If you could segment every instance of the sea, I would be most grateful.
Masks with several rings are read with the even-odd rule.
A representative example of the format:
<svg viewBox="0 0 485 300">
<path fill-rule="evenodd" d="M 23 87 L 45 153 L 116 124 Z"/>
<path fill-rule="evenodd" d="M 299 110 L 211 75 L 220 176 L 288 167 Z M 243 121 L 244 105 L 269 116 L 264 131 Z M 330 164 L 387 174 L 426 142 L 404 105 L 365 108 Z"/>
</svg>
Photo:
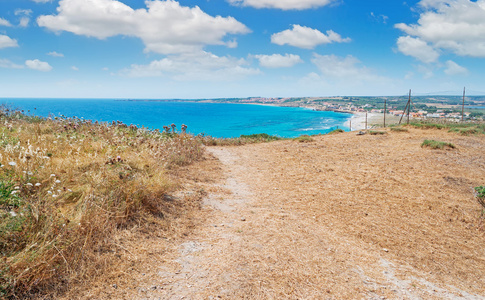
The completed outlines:
<svg viewBox="0 0 485 300">
<path fill-rule="evenodd" d="M 27 114 L 45 117 L 75 117 L 102 122 L 120 121 L 128 125 L 134 125 L 151 129 L 161 129 L 174 123 L 179 131 L 182 124 L 188 125 L 187 132 L 197 135 L 201 134 L 221 138 L 228 138 L 251 134 L 264 133 L 281 137 L 296 137 L 304 135 L 324 134 L 336 129 L 350 130 L 344 125 L 353 115 L 326 111 L 316 111 L 304 108 L 293 108 L 261 105 L 167 101 L 102 99 L 42 99 L 22 98 L 0 99 L 0 103 L 22 110 Z"/>
</svg>

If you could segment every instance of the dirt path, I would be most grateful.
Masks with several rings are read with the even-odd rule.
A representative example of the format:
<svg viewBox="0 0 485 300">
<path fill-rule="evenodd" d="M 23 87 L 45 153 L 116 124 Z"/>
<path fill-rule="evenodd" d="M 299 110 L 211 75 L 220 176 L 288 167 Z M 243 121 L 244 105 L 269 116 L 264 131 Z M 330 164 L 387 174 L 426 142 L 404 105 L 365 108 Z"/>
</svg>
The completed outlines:
<svg viewBox="0 0 485 300">
<path fill-rule="evenodd" d="M 224 180 L 211 186 L 203 205 L 204 218 L 190 235 L 161 261 L 154 260 L 151 269 L 141 275 L 135 288 L 123 297 L 134 299 L 443 299 L 485 299 L 485 236 L 479 207 L 473 195 L 472 187 L 482 184 L 485 177 L 484 137 L 464 137 L 439 131 L 412 130 L 408 133 L 392 133 L 382 136 L 360 136 L 350 133 L 340 136 L 317 137 L 311 144 L 287 141 L 238 147 L 211 147 L 207 150 L 222 163 L 220 172 Z M 458 150 L 431 150 L 419 147 L 425 137 L 454 142 Z"/>
</svg>

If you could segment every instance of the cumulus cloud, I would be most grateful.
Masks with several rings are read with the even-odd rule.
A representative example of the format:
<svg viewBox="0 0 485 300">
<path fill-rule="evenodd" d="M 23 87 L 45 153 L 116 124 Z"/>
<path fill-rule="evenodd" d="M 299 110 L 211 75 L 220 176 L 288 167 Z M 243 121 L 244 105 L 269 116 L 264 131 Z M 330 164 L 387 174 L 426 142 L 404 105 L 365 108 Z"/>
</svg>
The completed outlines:
<svg viewBox="0 0 485 300">
<path fill-rule="evenodd" d="M 485 57 L 485 0 L 423 0 L 418 4 L 423 10 L 417 23 L 409 25 L 404 23 L 396 24 L 395 27 L 401 30 L 409 36 L 420 40 L 428 44 L 436 50 L 440 49 L 450 51 L 461 56 Z"/>
<path fill-rule="evenodd" d="M 444 72 L 448 75 L 463 75 L 468 74 L 468 70 L 464 67 L 461 66 L 454 62 L 450 60 L 449 59 L 446 63 L 446 68 Z"/>
<path fill-rule="evenodd" d="M 250 68 L 245 65 L 249 64 L 243 59 L 239 59 L 227 56 L 218 56 L 211 53 L 202 51 L 197 53 L 189 53 L 178 55 L 171 55 L 163 59 L 153 61 L 147 65 L 142 65 L 134 64 L 129 68 L 121 71 L 121 75 L 133 77 L 145 77 L 168 76 L 176 80 L 196 80 L 201 81 L 220 80 L 231 80 L 251 75 L 255 75 L 260 73 L 259 69 Z"/>
<path fill-rule="evenodd" d="M 425 63 L 429 63 L 436 62 L 440 55 L 434 48 L 430 46 L 424 41 L 419 38 L 415 38 L 408 36 L 400 36 L 397 41 L 398 50 L 404 54 L 410 56 L 414 57 Z"/>
<path fill-rule="evenodd" d="M 163 54 L 187 53 L 201 51 L 205 45 L 226 45 L 233 48 L 235 41 L 223 41 L 226 36 L 232 34 L 244 34 L 251 31 L 245 26 L 232 17 L 211 16 L 203 12 L 198 6 L 192 8 L 181 6 L 178 1 L 170 0 L 164 1 L 154 0 L 145 2 L 147 9 L 134 9 L 116 0 L 99 0 L 95 1 L 75 0 L 60 0 L 57 15 L 41 15 L 37 20 L 38 25 L 56 32 L 65 31 L 80 35 L 101 39 L 121 35 L 140 38 L 146 46 L 145 50 Z"/>
<path fill-rule="evenodd" d="M 5 35 L 1 35 L 0 33 L 0 49 L 11 47 L 18 47 L 18 43 L 17 40 L 11 38 Z"/>
<path fill-rule="evenodd" d="M 248 6 L 260 9 L 263 8 L 272 8 L 286 10 L 301 10 L 313 8 L 322 7 L 330 4 L 336 1 L 334 0 L 229 0 L 227 1 L 233 5 Z"/>
<path fill-rule="evenodd" d="M 16 64 L 7 59 L 0 59 L 0 68 L 5 68 L 20 69 L 24 68 L 24 66 Z"/>
<path fill-rule="evenodd" d="M 299 55 L 289 54 L 285 54 L 284 56 L 280 54 L 274 54 L 272 55 L 257 55 L 253 56 L 258 59 L 261 66 L 269 68 L 274 68 L 291 67 L 299 63 L 303 62 Z"/>
<path fill-rule="evenodd" d="M 347 81 L 359 81 L 380 80 L 385 79 L 373 74 L 370 70 L 363 66 L 360 66 L 361 63 L 358 59 L 351 55 L 345 57 L 341 57 L 334 55 L 325 55 L 313 54 L 312 62 L 316 65 L 321 72 L 323 76 L 332 79 L 343 79 Z"/>
<path fill-rule="evenodd" d="M 12 25 L 9 21 L 2 18 L 0 18 L 0 26 L 2 26 L 11 27 Z"/>
<path fill-rule="evenodd" d="M 282 45 L 286 44 L 297 47 L 307 49 L 312 49 L 319 45 L 323 44 L 327 44 L 335 42 L 340 43 L 345 42 L 349 42 L 351 38 L 343 38 L 338 34 L 331 30 L 326 31 L 326 35 L 318 30 L 303 26 L 299 25 L 293 25 L 292 29 L 285 30 L 281 32 L 273 34 L 271 37 L 271 42 L 275 44 Z"/>
<path fill-rule="evenodd" d="M 27 60 L 25 63 L 26 66 L 31 69 L 44 72 L 47 72 L 52 70 L 52 66 L 50 66 L 47 62 L 43 62 L 37 59 L 33 59 L 35 60 Z"/>
<path fill-rule="evenodd" d="M 47 54 L 47 55 L 55 57 L 64 57 L 64 54 L 56 52 L 57 51 L 52 51 L 48 53 Z"/>
</svg>

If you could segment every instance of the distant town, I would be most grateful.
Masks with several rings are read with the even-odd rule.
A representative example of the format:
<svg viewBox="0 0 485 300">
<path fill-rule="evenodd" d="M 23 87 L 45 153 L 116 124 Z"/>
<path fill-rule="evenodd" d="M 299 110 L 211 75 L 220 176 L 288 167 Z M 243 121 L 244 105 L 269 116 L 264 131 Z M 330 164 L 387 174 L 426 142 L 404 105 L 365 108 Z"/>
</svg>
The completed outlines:
<svg viewBox="0 0 485 300">
<path fill-rule="evenodd" d="M 282 106 L 287 107 L 303 107 L 320 111 L 332 111 L 346 113 L 384 113 L 384 108 L 387 114 L 397 116 L 401 116 L 407 114 L 406 105 L 409 99 L 402 96 L 400 97 L 332 97 L 284 98 L 265 98 L 261 97 L 239 98 L 216 99 L 212 100 L 199 100 L 206 102 L 233 103 L 258 104 Z M 456 96 L 420 96 L 412 98 L 409 112 L 410 118 L 462 119 L 462 109 L 463 111 L 463 118 L 469 120 L 483 120 L 485 113 L 485 96 L 473 96 L 465 97 L 465 102 L 463 107 L 463 98 Z"/>
</svg>

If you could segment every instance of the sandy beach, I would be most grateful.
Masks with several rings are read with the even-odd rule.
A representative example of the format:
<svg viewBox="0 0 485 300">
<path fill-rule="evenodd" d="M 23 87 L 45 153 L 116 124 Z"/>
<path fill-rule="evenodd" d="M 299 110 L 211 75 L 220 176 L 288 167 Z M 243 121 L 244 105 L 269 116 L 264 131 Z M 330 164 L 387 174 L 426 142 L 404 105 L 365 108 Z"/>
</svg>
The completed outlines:
<svg viewBox="0 0 485 300">
<path fill-rule="evenodd" d="M 384 113 L 367 113 L 367 129 L 366 126 L 366 113 L 355 113 L 350 120 L 344 124 L 345 126 L 351 128 L 352 131 L 358 130 L 371 129 L 377 127 L 382 127 L 384 123 Z M 386 113 L 386 125 L 393 124 L 397 123 L 399 121 L 399 117 L 394 116 Z"/>
</svg>

